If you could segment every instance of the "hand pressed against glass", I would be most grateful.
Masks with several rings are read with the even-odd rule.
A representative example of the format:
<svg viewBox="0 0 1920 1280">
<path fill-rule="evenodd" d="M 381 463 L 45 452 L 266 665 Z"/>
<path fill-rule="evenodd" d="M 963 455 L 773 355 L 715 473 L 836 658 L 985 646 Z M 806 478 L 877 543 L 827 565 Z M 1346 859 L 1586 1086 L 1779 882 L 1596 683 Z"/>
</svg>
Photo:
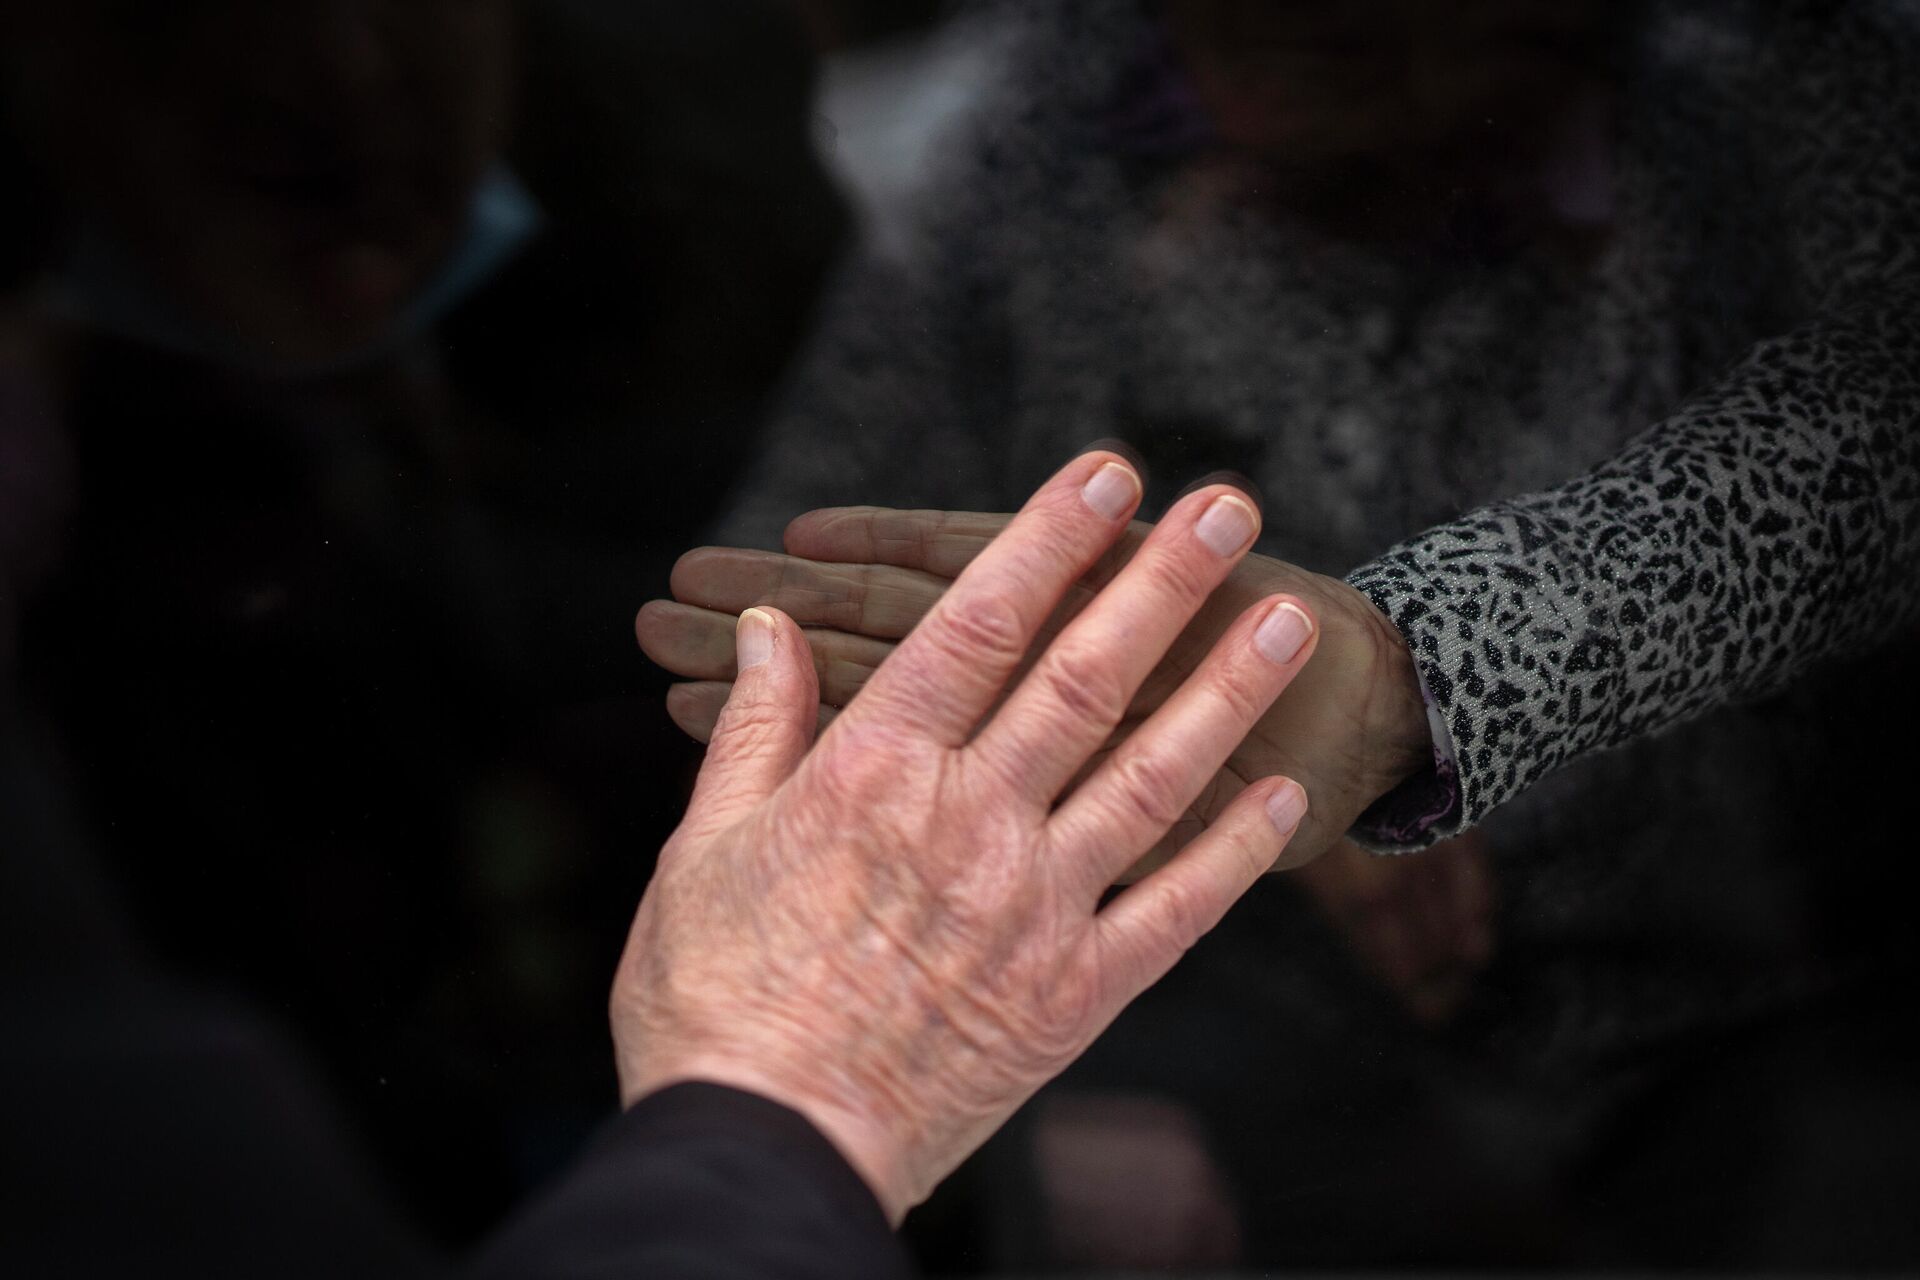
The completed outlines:
<svg viewBox="0 0 1920 1280">
<path fill-rule="evenodd" d="M 1252 779 L 1185 850 L 1101 909 L 1100 895 L 1125 867 L 1164 837 L 1315 649 L 1315 626 L 1295 597 L 1253 600 L 1158 698 L 1157 709 L 1088 772 L 1160 660 L 1254 541 L 1258 515 L 1238 493 L 1219 485 L 1187 496 L 1034 657 L 1028 652 L 1069 591 L 1122 536 L 1141 492 L 1136 474 L 1114 454 L 1089 453 L 1066 467 L 971 561 L 863 684 L 862 696 L 813 741 L 819 690 L 806 636 L 782 613 L 751 608 L 737 622 L 734 674 L 687 817 L 667 846 L 637 916 L 611 1000 L 618 1064 L 626 1101 L 680 1080 L 707 1079 L 744 1087 L 796 1107 L 841 1146 L 896 1220 L 1180 957 L 1275 860 L 1304 813 L 1305 793 L 1283 777 Z"/>
<path fill-rule="evenodd" d="M 851 702 L 883 659 L 1008 520 L 1006 515 L 855 507 L 814 511 L 794 521 L 784 535 L 788 554 L 706 547 L 683 556 L 672 577 L 674 600 L 651 602 L 638 617 L 639 642 L 654 661 L 694 683 L 675 687 L 667 704 L 676 721 L 694 737 L 706 738 L 733 676 L 732 615 L 757 604 L 780 607 L 808 630 L 821 690 L 823 722 Z M 1167 701 L 1244 609 L 1266 596 L 1284 591 L 1308 603 L 1326 633 L 1317 661 L 1234 748 L 1172 835 L 1176 841 L 1203 829 L 1253 780 L 1279 773 L 1300 781 L 1312 799 L 1312 812 L 1289 847 L 1285 867 L 1309 862 L 1340 839 L 1367 805 L 1430 761 L 1431 741 L 1411 658 L 1398 632 L 1365 598 L 1346 584 L 1254 553 L 1241 559 L 1196 613 L 1139 689 L 1120 724 L 1116 744 Z M 1040 634 L 1043 642 L 1066 626 L 1148 541 L 1154 527 L 1136 522 L 1070 592 Z M 1172 842 L 1155 850 L 1142 872 L 1178 845 Z M 1169 520 L 1194 500 L 1190 496 L 1169 513 Z"/>
</svg>

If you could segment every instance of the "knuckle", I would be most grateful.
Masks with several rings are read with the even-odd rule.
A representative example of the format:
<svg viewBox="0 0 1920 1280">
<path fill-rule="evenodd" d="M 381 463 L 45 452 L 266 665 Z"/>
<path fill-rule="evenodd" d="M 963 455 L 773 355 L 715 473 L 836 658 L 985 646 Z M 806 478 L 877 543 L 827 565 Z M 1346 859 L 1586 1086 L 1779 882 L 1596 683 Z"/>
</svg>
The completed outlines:
<svg viewBox="0 0 1920 1280">
<path fill-rule="evenodd" d="M 812 758 L 815 763 L 809 775 L 821 792 L 829 796 L 856 800 L 884 793 L 898 783 L 901 760 L 906 748 L 900 736 L 884 725 L 836 723 L 834 733 L 821 741 Z"/>
<path fill-rule="evenodd" d="M 1172 600 L 1185 604 L 1203 599 L 1211 592 L 1219 576 L 1216 566 L 1219 562 L 1208 563 L 1195 554 L 1187 554 L 1184 549 L 1168 547 L 1141 565 L 1146 579 L 1156 592 Z"/>
<path fill-rule="evenodd" d="M 953 655 L 936 645 L 934 652 L 902 651 L 901 660 L 884 668 L 889 678 L 884 686 L 870 692 L 864 687 L 857 693 L 870 699 L 870 708 L 874 713 L 925 732 L 928 708 L 941 707 L 956 685 L 952 674 L 956 664 Z"/>
<path fill-rule="evenodd" d="M 1169 829 L 1185 815 L 1188 806 L 1185 788 L 1176 766 L 1162 759 L 1142 754 L 1133 754 L 1115 758 L 1115 789 L 1118 802 L 1125 805 L 1128 814 L 1159 833 Z"/>
<path fill-rule="evenodd" d="M 947 535 L 952 515 L 948 512 L 897 511 L 883 514 L 884 526 L 875 538 L 876 559 L 888 564 L 903 564 L 927 567 L 938 558 L 942 541 Z"/>
<path fill-rule="evenodd" d="M 804 785 L 798 789 L 798 798 L 811 805 L 822 806 L 825 812 L 858 812 L 875 793 L 873 771 L 863 759 L 836 754 L 813 761 L 805 773 Z"/>
<path fill-rule="evenodd" d="M 1250 884 L 1271 869 L 1279 853 L 1279 842 L 1277 836 L 1270 837 L 1262 833 L 1271 829 L 1270 824 L 1263 822 L 1252 830 L 1241 827 L 1223 833 L 1234 870 L 1240 882 Z"/>
<path fill-rule="evenodd" d="M 1038 967 L 1021 965 L 1018 972 L 989 986 L 984 1003 L 1002 1036 L 1041 1062 L 1063 1064 L 1084 1049 L 1090 1027 L 1096 1025 L 1098 993 L 1093 984 L 1077 971 L 1053 965 Z"/>
<path fill-rule="evenodd" d="M 951 604 L 941 610 L 932 631 L 932 639 L 947 654 L 960 660 L 1008 665 L 1017 662 L 1024 653 L 1024 628 L 1020 612 L 1010 601 L 991 595 L 975 595 Z"/>
<path fill-rule="evenodd" d="M 1129 692 L 1113 664 L 1098 654 L 1079 647 L 1061 645 L 1050 651 L 1037 673 L 1047 696 L 1080 723 L 1114 725 L 1124 716 L 1129 700 Z"/>
<path fill-rule="evenodd" d="M 1049 990 L 1049 1007 L 1050 1021 L 1055 1030 L 1055 1040 L 1060 1050 L 1074 1055 L 1083 1047 L 1087 1038 L 1086 1028 L 1098 1025 L 1100 994 L 1099 988 L 1082 973 L 1068 971 L 1053 978 Z"/>
<path fill-rule="evenodd" d="M 1207 930 L 1209 923 L 1207 906 L 1197 888 L 1188 879 L 1171 880 L 1160 888 L 1158 932 L 1167 947 L 1177 953 L 1183 953 L 1191 948 Z"/>
<path fill-rule="evenodd" d="M 1213 673 L 1210 682 L 1212 695 L 1220 709 L 1221 717 L 1233 723 L 1250 726 L 1265 712 L 1271 697 L 1269 680 L 1263 678 L 1265 673 L 1238 662 L 1227 662 Z"/>
<path fill-rule="evenodd" d="M 850 627 L 864 632 L 870 629 L 870 612 L 873 593 L 865 575 L 855 572 L 846 575 L 840 582 L 845 594 L 832 602 L 837 626 Z"/>
<path fill-rule="evenodd" d="M 1033 790 L 1033 762 L 1029 753 L 1015 745 L 983 736 L 968 746 L 964 759 L 977 796 L 995 805 L 1026 804 Z"/>
<path fill-rule="evenodd" d="M 1141 921 L 1137 926 L 1117 933 L 1109 945 L 1113 951 L 1116 971 L 1127 976 L 1124 985 L 1124 992 L 1130 1000 L 1155 983 L 1165 971 L 1177 963 L 1184 951 L 1172 941 L 1173 931 L 1166 923 L 1161 912 L 1156 910 L 1153 918 Z"/>
<path fill-rule="evenodd" d="M 759 603 L 779 608 L 796 621 L 809 626 L 843 627 L 846 615 L 845 601 L 834 589 L 842 584 L 832 580 L 823 581 L 813 565 L 787 557 L 776 562 L 773 580 L 762 594 Z"/>
<path fill-rule="evenodd" d="M 1056 1010 L 1049 1010 L 1050 1016 L 1039 1023 L 1027 1042 L 1031 1047 L 1030 1051 L 1040 1066 L 1050 1076 L 1057 1074 L 1083 1052 L 1091 1038 L 1086 1030 L 1091 1018 L 1073 1003 L 1064 1003 Z"/>
<path fill-rule="evenodd" d="M 759 704 L 743 704 L 735 697 L 722 708 L 715 724 L 714 742 L 727 758 L 755 757 L 778 747 L 792 729 L 767 707 Z"/>
</svg>

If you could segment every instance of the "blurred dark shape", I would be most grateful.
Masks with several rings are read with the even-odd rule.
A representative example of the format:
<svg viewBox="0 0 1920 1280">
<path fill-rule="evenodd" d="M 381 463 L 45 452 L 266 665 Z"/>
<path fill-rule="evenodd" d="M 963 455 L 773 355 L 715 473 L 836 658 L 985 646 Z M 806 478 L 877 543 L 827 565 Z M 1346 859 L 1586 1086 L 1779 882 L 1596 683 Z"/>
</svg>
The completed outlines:
<svg viewBox="0 0 1920 1280">
<path fill-rule="evenodd" d="M 66 239 L 101 238 L 124 252 L 154 294 L 175 304 L 183 315 L 287 361 L 325 357 L 371 341 L 454 244 L 473 188 L 505 139 L 512 86 L 513 14 L 505 0 L 430 0 L 410 5 L 295 0 L 279 5 L 213 0 L 164 7 L 87 0 L 23 11 L 9 86 L 13 112 L 67 205 Z"/>
<path fill-rule="evenodd" d="M 85 0 L 9 14 L 7 152 L 34 181 L 9 206 L 8 301 L 40 325 L 36 380 L 48 393 L 72 475 L 36 477 L 72 514 L 35 532 L 39 582 L 17 602 L 21 734 L 49 785 L 67 791 L 138 936 L 166 971 L 228 989 L 280 1018 L 309 1050 L 421 1220 L 446 1241 L 466 1240 L 566 1156 L 613 1104 L 603 993 L 629 917 L 698 755 L 659 711 L 664 680 L 634 655 L 629 618 L 703 526 L 751 448 L 756 413 L 794 343 L 846 217 L 806 143 L 809 67 L 797 24 L 779 3 L 619 4 L 548 0 L 207 0 L 169 7 Z M 480 197 L 524 192 L 528 207 L 475 256 Z"/>
<path fill-rule="evenodd" d="M 952 0 L 789 0 L 807 28 L 815 48 L 824 52 L 864 46 L 921 32 L 934 23 L 944 11 L 954 7 Z"/>
<path fill-rule="evenodd" d="M 1167 0 L 1161 7 L 1170 42 L 1210 129 L 1206 141 L 1220 159 L 1259 169 L 1268 197 L 1252 200 L 1317 225 L 1339 238 L 1401 245 L 1461 238 L 1497 244 L 1507 253 L 1520 243 L 1568 232 L 1536 180 L 1611 89 L 1643 5 L 1592 0 L 1474 0 L 1440 7 L 1409 0 L 1360 0 L 1346 4 L 1264 4 L 1257 0 Z"/>
</svg>

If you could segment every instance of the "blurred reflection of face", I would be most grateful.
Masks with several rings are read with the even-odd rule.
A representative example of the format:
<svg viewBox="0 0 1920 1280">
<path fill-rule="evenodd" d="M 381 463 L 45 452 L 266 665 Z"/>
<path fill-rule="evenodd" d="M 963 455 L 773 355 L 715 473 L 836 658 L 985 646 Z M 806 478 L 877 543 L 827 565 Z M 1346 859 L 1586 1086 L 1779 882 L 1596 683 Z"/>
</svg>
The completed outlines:
<svg viewBox="0 0 1920 1280">
<path fill-rule="evenodd" d="M 1299 166 L 1396 159 L 1452 147 L 1480 135 L 1523 146 L 1568 93 L 1591 79 L 1590 60 L 1610 6 L 1605 0 L 1201 0 L 1165 0 L 1172 37 L 1227 145 Z"/>
<path fill-rule="evenodd" d="M 435 267 L 462 227 L 471 191 L 500 145 L 505 116 L 511 39 L 507 0 L 66 0 L 36 19 L 34 54 L 22 67 L 24 112 L 84 216 L 122 244 L 153 283 L 199 316 L 282 358 L 307 359 L 341 353 L 376 338 Z"/>
</svg>

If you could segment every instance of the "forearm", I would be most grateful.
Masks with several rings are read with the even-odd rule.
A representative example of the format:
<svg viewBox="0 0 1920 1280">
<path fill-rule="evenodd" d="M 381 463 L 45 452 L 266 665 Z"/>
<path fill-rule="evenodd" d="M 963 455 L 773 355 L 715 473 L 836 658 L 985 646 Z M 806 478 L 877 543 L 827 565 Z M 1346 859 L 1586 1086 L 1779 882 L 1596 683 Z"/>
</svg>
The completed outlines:
<svg viewBox="0 0 1920 1280">
<path fill-rule="evenodd" d="M 1765 695 L 1817 662 L 1880 642 L 1913 618 L 1920 593 L 1920 290 L 1910 281 L 1756 349 L 1709 391 L 1648 432 L 1610 463 L 1557 489 L 1494 504 L 1405 542 L 1349 577 L 1406 635 L 1459 756 L 1459 807 L 1427 839 L 1470 825 L 1509 798 L 1585 752 L 1619 746 L 1729 702 Z"/>
</svg>

